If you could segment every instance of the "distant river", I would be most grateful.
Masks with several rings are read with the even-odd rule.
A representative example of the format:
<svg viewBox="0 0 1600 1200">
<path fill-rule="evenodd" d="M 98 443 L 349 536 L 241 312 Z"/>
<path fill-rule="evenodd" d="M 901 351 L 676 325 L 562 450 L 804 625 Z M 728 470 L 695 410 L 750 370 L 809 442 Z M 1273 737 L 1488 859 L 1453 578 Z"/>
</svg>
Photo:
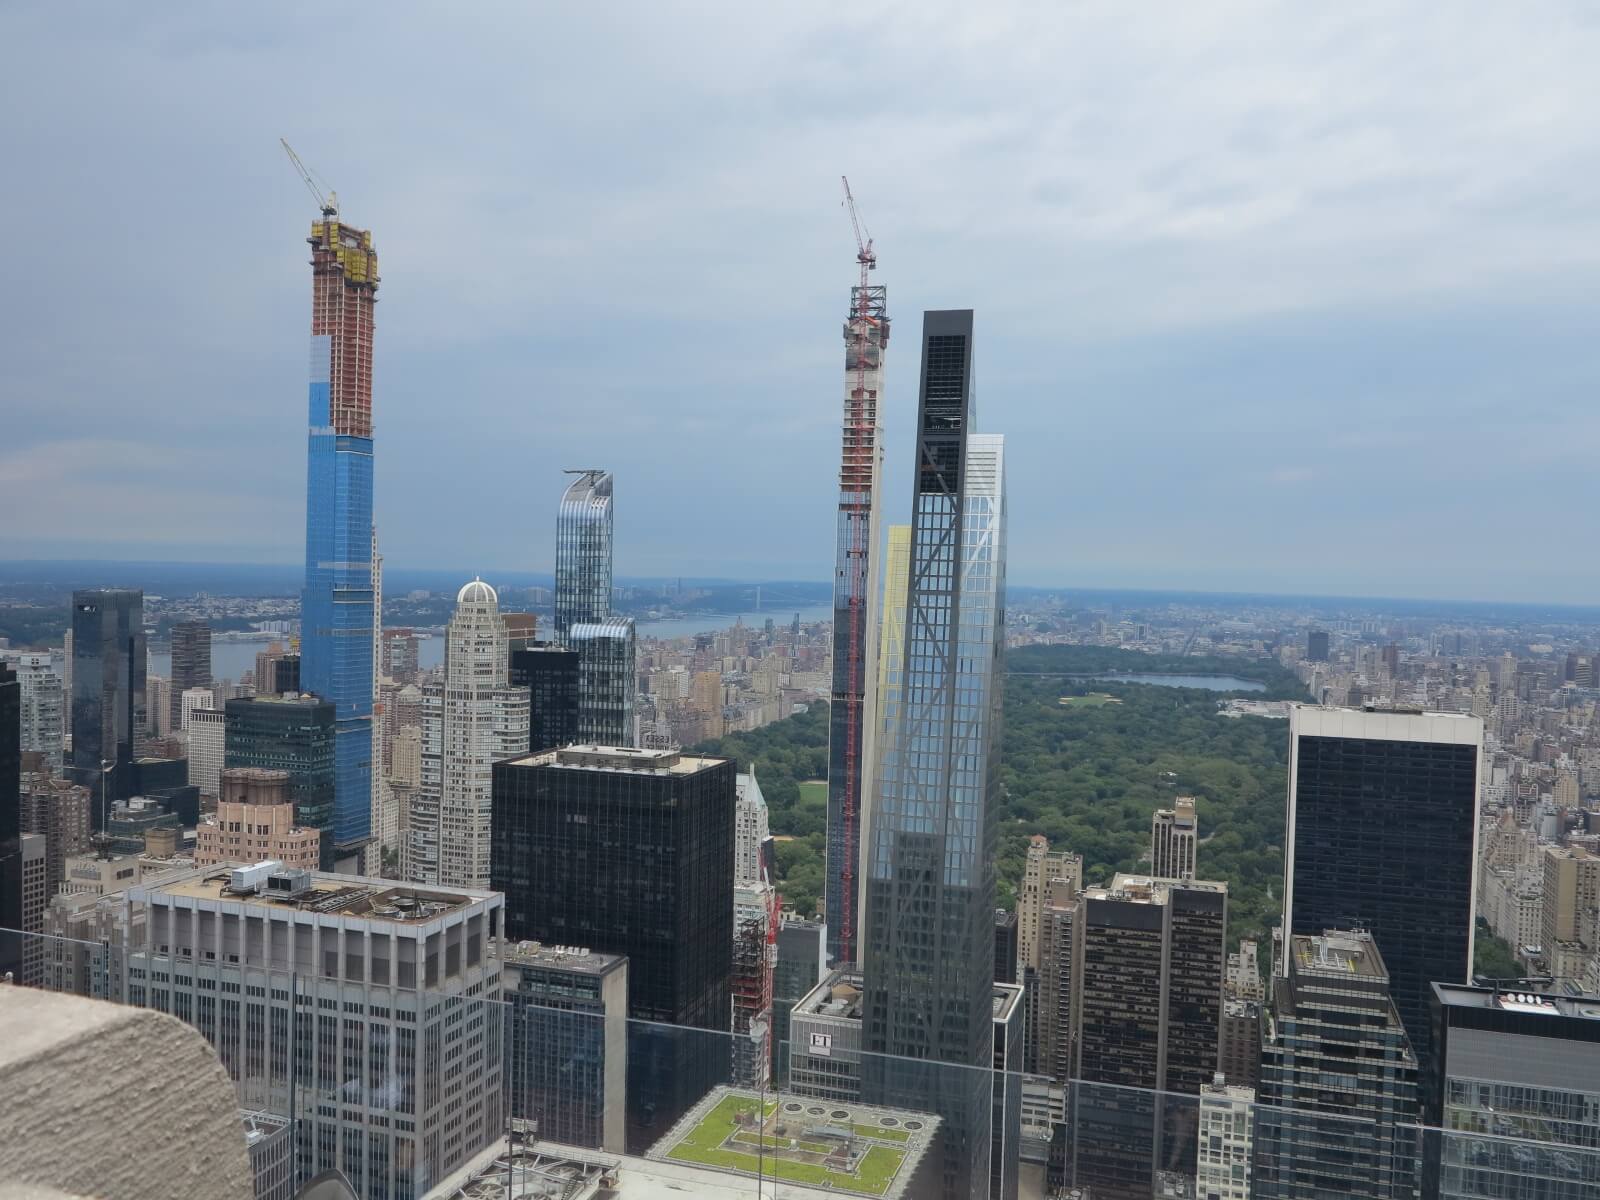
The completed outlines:
<svg viewBox="0 0 1600 1200">
<path fill-rule="evenodd" d="M 832 619 L 832 605 L 784 609 L 774 608 L 735 614 L 700 614 L 684 617 L 639 622 L 636 629 L 640 637 L 675 638 L 727 629 L 739 618 L 747 626 L 761 628 L 769 617 L 781 626 L 791 623 L 797 611 L 803 624 Z M 214 640 L 212 644 L 212 673 L 214 678 L 238 681 L 245 672 L 254 670 L 256 655 L 269 647 L 270 641 Z M 419 641 L 419 667 L 426 669 L 442 665 L 444 652 L 444 638 L 441 631 Z M 148 656 L 148 672 L 170 678 L 171 664 L 169 652 L 151 650 Z"/>
<path fill-rule="evenodd" d="M 1194 675 L 1147 673 L 1121 673 L 1086 676 L 1091 679 L 1180 688 L 1198 688 L 1217 691 L 1266 691 L 1266 686 L 1259 682 L 1223 675 Z"/>
</svg>

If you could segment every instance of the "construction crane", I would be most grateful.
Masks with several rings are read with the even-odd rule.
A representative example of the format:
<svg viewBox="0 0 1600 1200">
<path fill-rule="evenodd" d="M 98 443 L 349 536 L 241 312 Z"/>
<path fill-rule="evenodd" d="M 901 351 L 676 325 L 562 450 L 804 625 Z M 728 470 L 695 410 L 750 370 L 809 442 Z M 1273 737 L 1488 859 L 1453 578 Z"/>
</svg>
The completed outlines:
<svg viewBox="0 0 1600 1200">
<path fill-rule="evenodd" d="M 329 188 L 324 195 L 325 182 L 308 169 L 286 140 L 280 137 L 280 143 L 296 171 L 317 203 L 323 216 L 330 219 L 338 216 L 338 202 L 337 193 Z"/>
<path fill-rule="evenodd" d="M 867 273 L 875 268 L 877 262 L 869 230 L 863 238 L 863 227 L 860 221 L 854 199 L 846 176 L 841 176 L 845 197 L 845 202 L 849 212 L 858 248 L 857 260 L 861 267 L 861 285 L 864 289 L 867 285 Z"/>
</svg>

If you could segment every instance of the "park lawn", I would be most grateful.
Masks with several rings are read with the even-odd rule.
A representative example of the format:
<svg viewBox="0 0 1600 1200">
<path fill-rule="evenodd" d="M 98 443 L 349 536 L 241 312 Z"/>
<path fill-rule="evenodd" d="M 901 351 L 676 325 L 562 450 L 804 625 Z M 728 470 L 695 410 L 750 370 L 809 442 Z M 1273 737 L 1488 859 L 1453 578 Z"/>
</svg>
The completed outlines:
<svg viewBox="0 0 1600 1200">
<path fill-rule="evenodd" d="M 1059 702 L 1062 707 L 1100 707 L 1110 703 L 1121 703 L 1114 697 L 1105 693 L 1092 693 L 1085 695 L 1060 697 Z"/>
<path fill-rule="evenodd" d="M 825 805 L 827 800 L 828 785 L 826 780 L 808 780 L 798 782 L 801 806 L 805 806 L 809 802 L 815 802 Z"/>
</svg>

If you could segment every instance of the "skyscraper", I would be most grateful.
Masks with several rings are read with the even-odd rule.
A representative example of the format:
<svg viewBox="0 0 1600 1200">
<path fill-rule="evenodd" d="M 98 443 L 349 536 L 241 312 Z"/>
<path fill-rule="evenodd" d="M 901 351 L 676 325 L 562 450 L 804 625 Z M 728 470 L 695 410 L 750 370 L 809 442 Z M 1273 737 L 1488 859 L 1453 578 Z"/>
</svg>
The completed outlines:
<svg viewBox="0 0 1600 1200">
<path fill-rule="evenodd" d="M 1252 1195 L 1263 1200 L 1310 1200 L 1333 1195 L 1372 1200 L 1400 1200 L 1415 1195 L 1417 1139 L 1414 1125 L 1419 1113 L 1417 1061 L 1391 996 L 1391 976 L 1380 948 L 1366 932 L 1329 931 L 1315 936 L 1292 935 L 1284 953 L 1284 976 L 1274 980 L 1272 1008 L 1263 1029 Z"/>
<path fill-rule="evenodd" d="M 180 621 L 171 627 L 171 665 L 169 695 L 168 699 L 170 728 L 180 728 L 182 694 L 188 689 L 210 687 L 212 683 L 211 666 L 211 628 L 205 621 Z M 263 687 L 263 680 L 258 678 L 256 682 L 258 690 L 271 690 Z"/>
<path fill-rule="evenodd" d="M 662 1027 L 637 1027 L 630 1033 L 629 1149 L 653 1141 L 705 1091 L 728 1078 L 734 902 L 734 763 L 672 751 L 582 745 L 493 764 L 492 887 L 505 894 L 507 936 L 587 948 L 628 957 L 629 1016 Z M 666 1026 L 720 1033 L 686 1033 Z"/>
<path fill-rule="evenodd" d="M 581 742 L 615 746 L 632 746 L 635 741 L 634 718 L 637 660 L 634 619 L 623 617 L 608 617 L 596 622 L 575 623 L 568 630 L 569 644 L 578 656 L 578 705 L 576 739 Z"/>
<path fill-rule="evenodd" d="M 513 686 L 526 688 L 529 693 L 530 714 L 528 750 L 535 753 L 571 744 L 578 740 L 579 684 L 579 662 L 577 651 L 550 645 L 536 645 L 526 648 L 511 650 L 508 677 Z"/>
<path fill-rule="evenodd" d="M 20 688 L 15 674 L 8 665 L 0 662 L 0 978 L 10 971 L 14 979 L 23 979 L 24 941 L 14 931 L 23 930 L 23 864 L 20 795 L 21 774 L 20 729 Z"/>
<path fill-rule="evenodd" d="M 1175 799 L 1174 808 L 1157 810 L 1152 817 L 1151 848 L 1151 875 L 1160 878 L 1193 878 L 1195 874 L 1197 827 L 1194 797 L 1180 796 Z"/>
<path fill-rule="evenodd" d="M 603 622 L 611 614 L 613 518 L 612 500 L 613 476 L 600 468 L 569 472 L 577 476 L 564 492 L 558 512 L 555 567 L 554 637 L 566 643 L 573 625 Z"/>
<path fill-rule="evenodd" d="M 867 285 L 867 273 L 876 263 L 870 245 L 860 250 L 861 280 L 851 291 L 850 311 L 844 327 L 845 377 L 835 573 L 824 908 L 829 917 L 830 961 L 852 963 L 858 959 L 857 932 L 860 884 L 861 816 L 866 806 L 861 789 L 874 749 L 878 629 L 870 610 L 878 593 L 880 478 L 883 455 L 878 408 L 883 382 L 883 352 L 890 334 L 885 287 Z"/>
<path fill-rule="evenodd" d="M 867 1100 L 934 1110 L 943 1118 L 943 1184 L 946 1197 L 977 1197 L 987 1193 L 989 1177 L 993 997 L 992 960 L 999 732 L 1003 681 L 1005 540 L 1003 438 L 973 433 L 971 310 L 925 312 L 915 454 L 912 537 L 904 634 L 904 671 L 894 709 L 884 714 L 891 735 L 883 748 L 870 829 L 864 950 L 864 1041 L 870 1058 L 864 1080 Z"/>
<path fill-rule="evenodd" d="M 495 761 L 526 752 L 528 743 L 528 691 L 509 686 L 505 627 L 500 616 L 496 591 L 488 584 L 476 579 L 459 589 L 456 609 L 446 633 L 445 681 L 439 730 L 441 734 L 438 880 L 418 880 L 451 887 L 487 888 L 490 875 L 491 765 Z"/>
<path fill-rule="evenodd" d="M 367 842 L 371 831 L 371 798 L 374 624 L 372 363 L 378 266 L 371 233 L 345 224 L 328 210 L 311 228 L 313 283 L 310 360 L 305 582 L 302 596 L 301 687 L 334 704 L 337 718 L 334 813 L 331 828 L 337 858 L 350 858 Z"/>
<path fill-rule="evenodd" d="M 72 766 L 75 780 L 96 791 L 96 825 L 103 819 L 100 787 L 107 786 L 106 803 L 130 795 L 138 740 L 145 725 L 146 642 L 143 627 L 143 592 L 131 589 L 77 590 L 73 594 Z"/>
<path fill-rule="evenodd" d="M 224 768 L 261 768 L 287 772 L 296 825 L 321 830 L 321 858 L 325 864 L 333 858 L 333 842 L 331 832 L 335 801 L 336 717 L 333 704 L 310 696 L 286 697 L 274 696 L 229 699 L 225 711 Z"/>
<path fill-rule="evenodd" d="M 1292 708 L 1284 892 L 1285 932 L 1316 937 L 1331 928 L 1370 931 L 1387 966 L 1389 989 L 1424 1073 L 1431 1067 L 1428 1008 L 1432 982 L 1461 983 L 1470 979 L 1474 929 L 1479 766 L 1484 730 L 1477 716 L 1409 710 L 1376 711 L 1297 705 Z"/>
<path fill-rule="evenodd" d="M 1325 662 L 1329 661 L 1330 640 L 1328 632 L 1321 630 L 1310 630 L 1307 636 L 1307 660 L 1314 662 Z"/>
<path fill-rule="evenodd" d="M 51 771 L 60 772 L 64 765 L 65 699 L 62 678 L 53 671 L 50 654 L 21 654 L 18 659 L 16 669 L 20 690 L 21 724 L 20 740 L 21 750 L 40 753 Z"/>
</svg>

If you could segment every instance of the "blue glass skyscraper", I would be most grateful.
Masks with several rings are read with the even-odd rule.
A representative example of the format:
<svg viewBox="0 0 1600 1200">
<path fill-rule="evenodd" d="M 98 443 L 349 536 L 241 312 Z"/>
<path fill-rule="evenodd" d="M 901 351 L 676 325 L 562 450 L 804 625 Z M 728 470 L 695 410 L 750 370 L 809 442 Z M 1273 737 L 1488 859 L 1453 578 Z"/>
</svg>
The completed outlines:
<svg viewBox="0 0 1600 1200">
<path fill-rule="evenodd" d="M 371 838 L 371 820 L 374 609 L 373 522 L 372 358 L 377 264 L 371 233 L 343 223 L 327 208 L 322 219 L 312 224 L 313 305 L 310 362 L 305 585 L 302 593 L 301 686 L 335 705 L 336 729 L 333 840 L 336 855 L 354 852 Z"/>
</svg>

